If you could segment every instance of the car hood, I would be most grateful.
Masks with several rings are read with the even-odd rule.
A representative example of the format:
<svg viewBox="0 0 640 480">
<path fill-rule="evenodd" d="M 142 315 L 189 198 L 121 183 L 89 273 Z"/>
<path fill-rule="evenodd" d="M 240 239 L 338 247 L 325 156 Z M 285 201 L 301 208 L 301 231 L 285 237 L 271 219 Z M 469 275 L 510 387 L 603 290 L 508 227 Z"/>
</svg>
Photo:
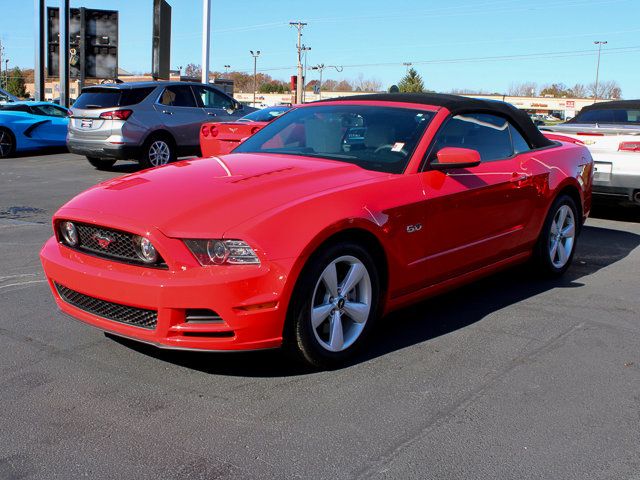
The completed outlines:
<svg viewBox="0 0 640 480">
<path fill-rule="evenodd" d="M 231 154 L 225 156 L 183 161 L 106 181 L 80 194 L 64 206 L 57 215 L 64 216 L 66 210 L 76 219 L 99 223 L 101 219 L 123 219 L 124 224 L 156 228 L 171 238 L 203 238 L 220 237 L 231 228 L 265 212 L 358 183 L 372 181 L 388 174 L 366 170 L 349 163 L 287 155 L 257 154 Z"/>
</svg>

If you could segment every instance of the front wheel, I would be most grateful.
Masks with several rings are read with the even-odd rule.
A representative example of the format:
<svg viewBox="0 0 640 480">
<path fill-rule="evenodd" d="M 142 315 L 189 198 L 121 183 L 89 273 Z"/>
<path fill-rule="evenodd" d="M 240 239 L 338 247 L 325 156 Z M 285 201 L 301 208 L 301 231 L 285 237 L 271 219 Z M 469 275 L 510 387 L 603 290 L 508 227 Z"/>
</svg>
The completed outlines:
<svg viewBox="0 0 640 480">
<path fill-rule="evenodd" d="M 544 224 L 535 248 L 534 257 L 535 266 L 540 272 L 549 276 L 560 276 L 568 269 L 572 262 L 576 245 L 578 229 L 578 210 L 573 199 L 567 195 L 562 195 L 555 200 L 550 209 Z"/>
<path fill-rule="evenodd" d="M 380 287 L 378 272 L 374 261 L 366 249 L 355 243 L 338 243 L 323 250 L 313 257 L 303 271 L 293 296 L 292 306 L 289 312 L 289 331 L 285 338 L 286 343 L 298 356 L 312 366 L 322 368 L 330 368 L 338 366 L 353 356 L 363 343 L 378 314 Z"/>
<path fill-rule="evenodd" d="M 110 159 L 101 159 L 96 157 L 92 157 L 86 156 L 88 162 L 98 170 L 106 170 L 112 167 L 116 162 L 116 160 Z"/>
</svg>

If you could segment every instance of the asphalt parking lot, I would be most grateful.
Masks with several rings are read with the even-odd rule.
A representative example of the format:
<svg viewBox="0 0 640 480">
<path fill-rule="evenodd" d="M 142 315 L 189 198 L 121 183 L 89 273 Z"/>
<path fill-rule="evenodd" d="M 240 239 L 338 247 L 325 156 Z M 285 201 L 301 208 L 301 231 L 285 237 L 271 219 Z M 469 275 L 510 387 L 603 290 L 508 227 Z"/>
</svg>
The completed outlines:
<svg viewBox="0 0 640 480">
<path fill-rule="evenodd" d="M 545 281 L 530 277 L 525 267 L 515 269 L 391 315 L 374 334 L 369 352 L 347 368 L 329 372 L 308 372 L 291 363 L 277 352 L 210 354 L 163 351 L 113 338 L 58 313 L 38 261 L 39 248 L 51 234 L 50 216 L 68 198 L 99 181 L 137 169 L 134 164 L 117 165 L 111 172 L 97 172 L 81 157 L 62 152 L 0 161 L 0 478 L 199 478 L 472 479 L 640 479 L 640 208 L 599 206 L 583 230 L 573 268 L 561 280 Z"/>
</svg>

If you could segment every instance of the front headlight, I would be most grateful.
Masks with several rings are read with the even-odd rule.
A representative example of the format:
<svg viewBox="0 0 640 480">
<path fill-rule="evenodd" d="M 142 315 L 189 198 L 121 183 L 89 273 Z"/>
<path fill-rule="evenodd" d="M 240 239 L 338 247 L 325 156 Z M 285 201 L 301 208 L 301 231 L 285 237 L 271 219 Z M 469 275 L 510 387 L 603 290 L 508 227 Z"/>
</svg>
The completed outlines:
<svg viewBox="0 0 640 480">
<path fill-rule="evenodd" d="M 255 252 L 246 242 L 239 240 L 220 240 L 216 239 L 206 240 L 200 240 L 190 239 L 184 241 L 187 246 L 201 265 L 221 265 L 226 264 L 233 265 L 256 264 L 260 263 L 259 259 Z"/>
</svg>

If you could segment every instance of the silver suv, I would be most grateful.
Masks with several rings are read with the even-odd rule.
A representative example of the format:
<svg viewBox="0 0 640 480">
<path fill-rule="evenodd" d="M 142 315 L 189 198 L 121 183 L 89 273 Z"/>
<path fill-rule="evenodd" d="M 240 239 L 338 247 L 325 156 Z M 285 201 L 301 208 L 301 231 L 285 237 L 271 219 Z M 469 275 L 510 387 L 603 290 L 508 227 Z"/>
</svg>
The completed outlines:
<svg viewBox="0 0 640 480">
<path fill-rule="evenodd" d="M 213 86 L 189 82 L 142 82 L 101 85 L 84 88 L 72 108 L 67 137 L 67 148 L 73 153 L 85 155 L 90 163 L 98 169 L 109 168 L 119 159 L 136 159 L 144 167 L 163 165 L 183 155 L 199 155 L 199 130 L 203 122 L 232 122 L 256 109 L 244 106 Z"/>
</svg>

